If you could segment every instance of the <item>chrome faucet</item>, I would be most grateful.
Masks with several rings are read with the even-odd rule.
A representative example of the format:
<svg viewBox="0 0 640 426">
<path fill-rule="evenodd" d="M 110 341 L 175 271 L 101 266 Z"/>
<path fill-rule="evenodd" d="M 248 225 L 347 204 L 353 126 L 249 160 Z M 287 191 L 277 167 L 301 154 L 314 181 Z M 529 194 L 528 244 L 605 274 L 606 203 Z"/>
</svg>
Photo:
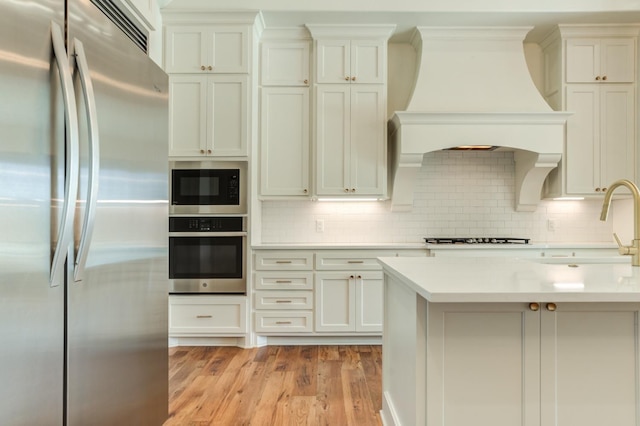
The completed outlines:
<svg viewBox="0 0 640 426">
<path fill-rule="evenodd" d="M 631 191 L 634 201 L 634 238 L 630 246 L 624 246 L 615 232 L 613 235 L 618 245 L 618 252 L 622 255 L 632 255 L 632 266 L 640 266 L 640 190 L 634 183 L 626 179 L 622 179 L 614 182 L 608 189 L 604 198 L 602 210 L 600 218 L 601 221 L 606 221 L 611 201 L 612 195 L 615 189 L 621 186 L 627 187 Z"/>
</svg>

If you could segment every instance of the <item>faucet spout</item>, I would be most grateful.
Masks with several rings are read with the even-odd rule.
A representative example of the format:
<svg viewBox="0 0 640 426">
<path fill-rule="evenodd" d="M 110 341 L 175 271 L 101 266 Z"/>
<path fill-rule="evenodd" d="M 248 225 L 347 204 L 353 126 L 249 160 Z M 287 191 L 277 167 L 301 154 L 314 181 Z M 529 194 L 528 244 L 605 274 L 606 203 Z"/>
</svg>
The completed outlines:
<svg viewBox="0 0 640 426">
<path fill-rule="evenodd" d="M 607 189 L 603 203 L 600 219 L 602 221 L 606 221 L 610 207 L 612 197 L 616 188 L 623 186 L 629 189 L 633 197 L 634 202 L 633 206 L 634 210 L 634 238 L 632 244 L 629 246 L 622 246 L 614 233 L 619 246 L 619 253 L 625 255 L 629 255 L 633 256 L 632 261 L 633 266 L 640 266 L 640 190 L 636 184 L 629 180 L 625 179 L 621 179 L 616 181 Z"/>
</svg>

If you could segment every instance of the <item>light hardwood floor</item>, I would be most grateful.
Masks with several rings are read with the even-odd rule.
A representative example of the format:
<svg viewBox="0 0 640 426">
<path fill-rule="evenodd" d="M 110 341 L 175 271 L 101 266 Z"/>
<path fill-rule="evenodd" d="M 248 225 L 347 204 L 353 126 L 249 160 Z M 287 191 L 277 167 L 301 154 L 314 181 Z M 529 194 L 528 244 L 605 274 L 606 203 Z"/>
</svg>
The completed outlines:
<svg viewBox="0 0 640 426">
<path fill-rule="evenodd" d="M 170 348 L 169 406 L 170 414 L 165 426 L 244 425 L 309 425 L 354 426 L 381 425 L 379 413 L 381 405 L 381 346 L 269 346 L 264 348 L 244 349 L 233 347 L 182 347 Z"/>
</svg>

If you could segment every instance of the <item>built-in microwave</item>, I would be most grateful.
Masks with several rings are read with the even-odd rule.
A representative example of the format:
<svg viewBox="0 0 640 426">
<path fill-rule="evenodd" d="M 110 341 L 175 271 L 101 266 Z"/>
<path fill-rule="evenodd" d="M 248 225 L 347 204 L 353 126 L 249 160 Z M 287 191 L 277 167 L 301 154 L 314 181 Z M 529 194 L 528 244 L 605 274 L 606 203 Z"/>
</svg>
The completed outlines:
<svg viewBox="0 0 640 426">
<path fill-rule="evenodd" d="M 247 214 L 246 178 L 247 163 L 238 161 L 175 161 L 170 163 L 170 214 Z"/>
</svg>

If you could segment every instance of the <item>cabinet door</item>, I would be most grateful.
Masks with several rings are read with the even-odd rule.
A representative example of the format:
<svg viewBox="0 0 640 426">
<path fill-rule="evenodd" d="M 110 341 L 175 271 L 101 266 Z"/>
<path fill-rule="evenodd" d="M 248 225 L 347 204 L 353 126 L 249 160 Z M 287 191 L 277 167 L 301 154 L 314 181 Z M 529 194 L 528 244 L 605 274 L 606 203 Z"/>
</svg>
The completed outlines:
<svg viewBox="0 0 640 426">
<path fill-rule="evenodd" d="M 356 273 L 356 294 L 355 298 L 356 302 L 356 331 L 363 332 L 382 332 L 383 316 L 383 272 L 359 272 Z"/>
<path fill-rule="evenodd" d="M 635 81 L 635 74 L 636 70 L 635 63 L 635 58 L 636 44 L 634 39 L 630 38 L 613 38 L 609 39 L 602 39 L 601 44 L 600 55 L 601 73 L 603 78 L 606 77 L 606 82 L 624 82 L 631 83 Z"/>
<path fill-rule="evenodd" d="M 217 75 L 208 77 L 208 84 L 207 88 L 208 96 L 207 142 L 209 154 L 217 156 L 243 156 L 247 155 L 248 110 L 249 100 L 247 95 L 248 77 L 240 75 Z"/>
<path fill-rule="evenodd" d="M 433 407 L 424 413 L 428 425 L 463 426 L 474 425 L 504 426 L 577 425 L 581 423 L 540 423 L 540 311 L 532 311 L 526 303 L 475 304 L 429 303 L 427 311 L 426 351 L 424 358 L 427 370 L 426 401 L 420 400 L 416 401 L 419 407 Z"/>
<path fill-rule="evenodd" d="M 347 272 L 325 272 L 316 274 L 315 293 L 315 330 L 319 332 L 329 331 L 336 332 L 351 332 L 355 331 L 355 276 Z"/>
<path fill-rule="evenodd" d="M 350 87 L 346 85 L 317 85 L 316 108 L 317 119 L 316 126 L 317 137 L 316 146 L 316 195 L 343 195 L 350 192 L 348 164 L 350 160 L 349 143 L 351 129 L 350 96 Z"/>
<path fill-rule="evenodd" d="M 309 86 L 309 42 L 302 41 L 300 42 L 263 42 L 261 50 L 261 84 L 264 86 Z"/>
<path fill-rule="evenodd" d="M 203 72 L 202 68 L 211 65 L 207 56 L 208 47 L 206 47 L 210 42 L 210 32 L 207 27 L 197 26 L 167 26 L 165 32 L 165 71 L 168 73 L 199 73 Z"/>
<path fill-rule="evenodd" d="M 557 311 L 551 312 L 544 310 L 541 317 L 541 378 L 542 412 L 541 425 L 579 425 L 583 426 L 618 425 L 637 425 L 637 402 L 640 398 L 639 382 L 640 384 L 640 355 L 637 343 L 640 337 L 637 324 L 640 308 L 638 303 L 557 303 Z"/>
<path fill-rule="evenodd" d="M 207 51 L 204 53 L 208 59 L 207 68 L 211 64 L 213 73 L 248 73 L 250 53 L 249 50 L 249 27 L 245 26 L 232 26 L 234 25 L 225 26 L 217 25 L 210 30 L 210 43 L 206 44 Z"/>
<path fill-rule="evenodd" d="M 599 153 L 600 141 L 600 118 L 599 85 L 592 84 L 572 85 L 567 86 L 566 110 L 575 113 L 567 119 L 566 155 L 563 160 L 566 166 L 566 189 L 568 194 L 591 194 L 595 193 L 596 188 L 600 188 L 600 157 Z"/>
<path fill-rule="evenodd" d="M 386 84 L 386 61 L 385 52 L 386 54 L 385 40 L 351 40 L 351 83 L 366 83 Z"/>
<path fill-rule="evenodd" d="M 170 78 L 169 126 L 169 156 L 200 156 L 206 153 L 207 139 L 207 76 L 173 75 Z"/>
<path fill-rule="evenodd" d="M 386 187 L 386 122 L 385 117 L 386 109 L 385 88 L 380 85 L 351 85 L 351 103 L 350 150 L 349 154 L 350 162 L 350 192 L 356 195 L 384 195 Z"/>
<path fill-rule="evenodd" d="M 346 39 L 329 39 L 325 40 L 316 40 L 316 83 L 349 83 L 352 77 L 351 62 L 350 41 Z"/>
<path fill-rule="evenodd" d="M 600 94 L 601 114 L 601 141 L 600 146 L 601 162 L 601 174 L 600 185 L 604 188 L 610 185 L 616 180 L 625 178 L 634 181 L 636 177 L 635 170 L 635 112 L 634 89 L 632 85 L 602 85 Z"/>
<path fill-rule="evenodd" d="M 309 104 L 308 87 L 266 87 L 261 90 L 261 131 L 260 160 L 261 168 L 260 193 L 264 196 L 285 196 L 306 197 L 310 196 L 309 185 Z"/>
<path fill-rule="evenodd" d="M 592 83 L 597 81 L 596 76 L 601 78 L 600 61 L 600 43 L 599 39 L 579 39 L 570 39 L 566 41 L 566 79 L 567 83 Z"/>
</svg>

